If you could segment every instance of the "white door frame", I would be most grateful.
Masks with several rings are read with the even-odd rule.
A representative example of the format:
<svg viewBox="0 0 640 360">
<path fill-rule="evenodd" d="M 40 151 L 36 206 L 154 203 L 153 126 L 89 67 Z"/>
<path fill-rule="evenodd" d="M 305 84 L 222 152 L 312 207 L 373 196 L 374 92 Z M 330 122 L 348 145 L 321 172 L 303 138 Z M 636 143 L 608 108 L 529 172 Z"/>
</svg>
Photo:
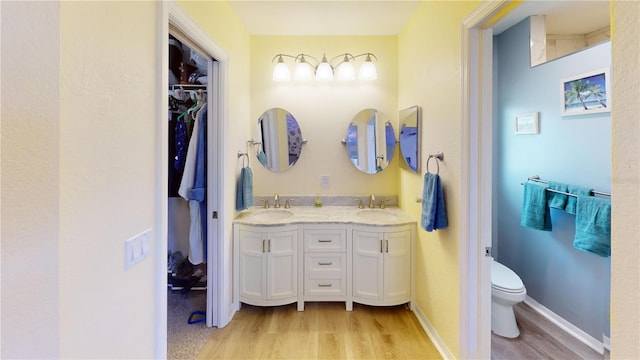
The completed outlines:
<svg viewBox="0 0 640 360">
<path fill-rule="evenodd" d="M 491 256 L 485 256 L 485 248 L 491 246 L 493 217 L 492 216 L 492 140 L 493 45 L 493 26 L 520 1 L 484 1 L 469 15 L 462 20 L 462 138 L 461 161 L 462 167 L 461 202 L 462 216 L 460 238 L 460 279 L 459 358 L 490 359 L 491 353 Z"/>
<path fill-rule="evenodd" d="M 160 87 L 158 94 L 158 142 L 157 177 L 156 260 L 155 280 L 156 286 L 156 341 L 155 358 L 167 358 L 167 301 L 168 201 L 168 165 L 166 160 L 168 156 L 168 129 L 166 125 L 168 104 L 168 46 L 169 24 L 173 25 L 215 60 L 208 63 L 208 115 L 207 142 L 214 145 L 208 147 L 207 180 L 207 216 L 208 220 L 207 233 L 208 244 L 207 251 L 207 300 L 206 323 L 208 327 L 215 326 L 222 327 L 229 322 L 229 308 L 222 299 L 230 296 L 230 284 L 222 279 L 221 275 L 225 274 L 224 267 L 229 266 L 229 261 L 224 259 L 223 225 L 225 220 L 224 212 L 220 211 L 226 199 L 223 178 L 220 174 L 224 165 L 225 137 L 227 106 L 228 55 L 194 22 L 182 8 L 173 1 L 161 1 L 159 7 L 158 52 L 160 59 L 157 71 Z M 218 218 L 212 219 L 213 210 L 217 212 Z"/>
</svg>

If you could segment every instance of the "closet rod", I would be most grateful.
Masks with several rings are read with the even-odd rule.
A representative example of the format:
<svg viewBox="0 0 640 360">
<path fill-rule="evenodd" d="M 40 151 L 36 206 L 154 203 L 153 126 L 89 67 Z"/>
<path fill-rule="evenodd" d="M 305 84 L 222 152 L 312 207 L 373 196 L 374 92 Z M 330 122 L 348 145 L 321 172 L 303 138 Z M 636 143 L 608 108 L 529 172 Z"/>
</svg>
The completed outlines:
<svg viewBox="0 0 640 360">
<path fill-rule="evenodd" d="M 540 179 L 539 176 L 535 175 L 535 176 L 530 177 L 529 176 L 528 181 L 532 181 L 547 184 L 549 184 L 549 182 Z M 611 194 L 609 193 L 598 191 L 591 189 L 590 192 L 593 195 L 598 195 L 607 197 L 611 197 Z M 552 189 L 545 189 L 548 191 L 574 197 L 577 197 L 577 195 L 566 192 L 556 190 Z"/>
</svg>

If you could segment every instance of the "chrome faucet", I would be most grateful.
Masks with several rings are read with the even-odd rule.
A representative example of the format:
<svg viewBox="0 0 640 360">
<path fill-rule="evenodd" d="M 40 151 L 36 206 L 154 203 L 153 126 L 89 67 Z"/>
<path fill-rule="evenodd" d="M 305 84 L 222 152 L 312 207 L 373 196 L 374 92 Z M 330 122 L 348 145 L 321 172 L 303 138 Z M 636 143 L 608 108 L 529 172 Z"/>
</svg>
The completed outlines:
<svg viewBox="0 0 640 360">
<path fill-rule="evenodd" d="M 290 207 L 290 203 L 294 201 L 294 199 L 289 199 L 285 201 L 284 209 L 285 207 L 285 209 L 289 209 Z"/>
<path fill-rule="evenodd" d="M 370 194 L 368 207 L 370 208 L 374 208 L 375 206 L 374 204 L 375 198 L 374 194 Z"/>
<path fill-rule="evenodd" d="M 274 196 L 274 208 L 280 208 L 279 197 L 278 193 L 277 195 L 276 193 Z"/>
<path fill-rule="evenodd" d="M 386 202 L 390 200 L 388 199 L 382 199 L 380 202 L 380 209 L 385 209 L 386 207 Z"/>
</svg>

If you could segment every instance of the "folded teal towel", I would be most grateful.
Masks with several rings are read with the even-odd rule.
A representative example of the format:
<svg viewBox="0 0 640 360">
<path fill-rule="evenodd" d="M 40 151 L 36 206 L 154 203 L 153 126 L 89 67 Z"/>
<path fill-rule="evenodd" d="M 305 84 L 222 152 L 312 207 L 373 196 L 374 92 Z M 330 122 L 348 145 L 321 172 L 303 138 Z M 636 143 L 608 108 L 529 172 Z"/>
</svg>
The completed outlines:
<svg viewBox="0 0 640 360">
<path fill-rule="evenodd" d="M 591 189 L 572 185 L 567 185 L 567 192 L 579 196 L 583 196 L 588 197 L 591 193 Z M 566 206 L 564 210 L 568 213 L 576 215 L 576 209 L 577 197 L 573 196 L 569 196 L 567 200 Z"/>
<path fill-rule="evenodd" d="M 253 206 L 253 178 L 251 169 L 248 167 L 243 167 L 241 171 L 236 191 L 237 191 L 236 198 L 236 210 L 238 211 L 246 209 Z"/>
<path fill-rule="evenodd" d="M 610 247 L 611 239 L 611 200 L 592 196 L 578 196 L 576 207 L 576 231 L 573 244 L 574 248 L 606 257 L 611 255 Z"/>
<path fill-rule="evenodd" d="M 547 191 L 548 185 L 534 182 L 528 182 L 524 184 L 524 191 L 523 202 L 520 225 L 546 231 L 551 231 L 552 227 L 550 215 L 550 210 L 547 201 Z"/>
<path fill-rule="evenodd" d="M 424 177 L 423 194 L 421 221 L 421 225 L 423 229 L 429 232 L 434 230 L 443 229 L 448 226 L 448 219 L 447 221 L 443 192 L 439 175 L 433 174 L 427 172 Z"/>
<path fill-rule="evenodd" d="M 565 210 L 569 196 L 565 194 L 562 194 L 551 191 L 547 192 L 547 201 L 550 208 Z M 568 185 L 561 183 L 549 181 L 549 189 L 563 192 L 568 193 Z"/>
</svg>

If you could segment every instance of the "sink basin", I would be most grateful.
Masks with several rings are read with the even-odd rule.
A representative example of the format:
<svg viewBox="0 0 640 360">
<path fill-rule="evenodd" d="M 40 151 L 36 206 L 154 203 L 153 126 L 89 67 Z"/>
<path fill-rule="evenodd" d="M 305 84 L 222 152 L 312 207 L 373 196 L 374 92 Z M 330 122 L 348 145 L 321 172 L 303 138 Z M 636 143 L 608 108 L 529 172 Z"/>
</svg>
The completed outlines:
<svg viewBox="0 0 640 360">
<path fill-rule="evenodd" d="M 357 211 L 356 215 L 365 219 L 375 221 L 389 221 L 396 220 L 397 216 L 389 212 L 382 209 L 364 209 Z"/>
<path fill-rule="evenodd" d="M 254 213 L 250 218 L 260 221 L 271 221 L 282 220 L 290 217 L 294 214 L 290 210 L 282 209 L 262 209 L 264 210 L 259 210 Z"/>
</svg>

